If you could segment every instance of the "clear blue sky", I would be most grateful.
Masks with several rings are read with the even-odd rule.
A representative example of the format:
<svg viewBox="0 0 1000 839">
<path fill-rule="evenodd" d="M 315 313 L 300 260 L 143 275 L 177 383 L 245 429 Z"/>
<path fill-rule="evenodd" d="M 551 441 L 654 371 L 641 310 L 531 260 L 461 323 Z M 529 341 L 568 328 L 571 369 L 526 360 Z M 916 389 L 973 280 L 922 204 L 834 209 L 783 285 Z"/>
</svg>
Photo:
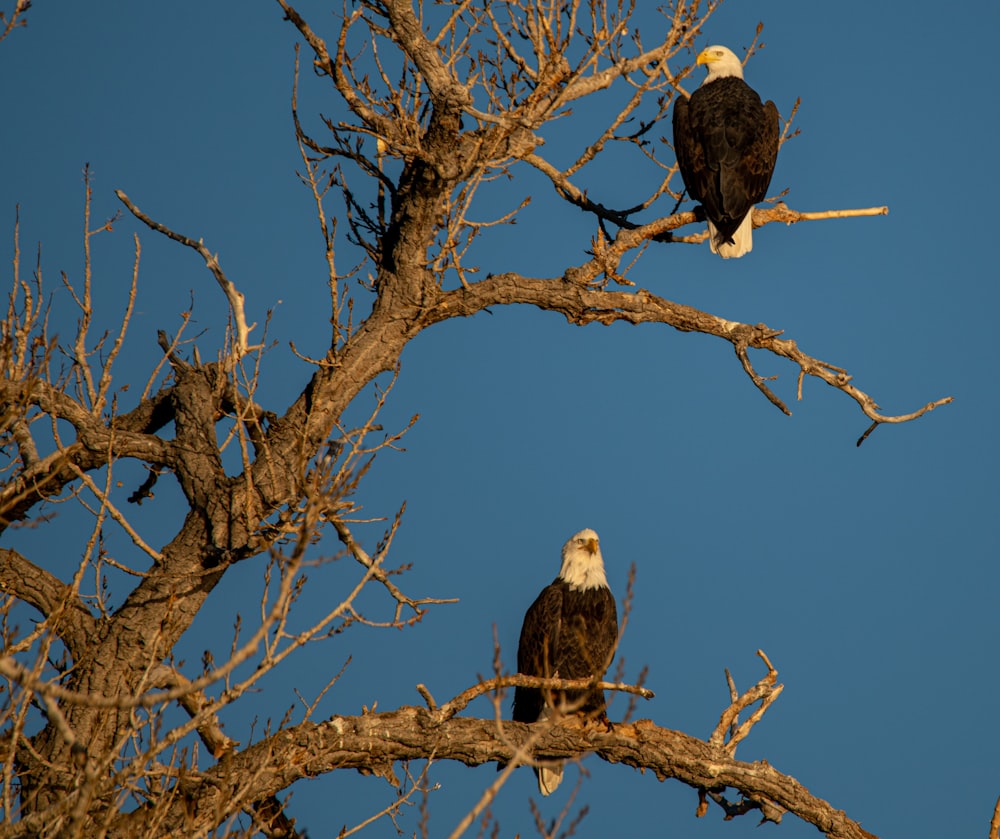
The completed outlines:
<svg viewBox="0 0 1000 839">
<path fill-rule="evenodd" d="M 633 615 L 620 650 L 630 680 L 646 665 L 656 698 L 639 709 L 659 724 L 705 738 L 727 702 L 724 667 L 745 687 L 763 674 L 754 650 L 766 650 L 787 689 L 738 754 L 766 759 L 882 837 L 984 836 L 1000 786 L 997 725 L 998 459 L 994 321 L 1000 302 L 995 254 L 997 119 L 993 41 L 1000 19 L 996 3 L 963 6 L 961 46 L 938 47 L 946 30 L 939 4 L 819 3 L 777 0 L 756 4 L 732 2 L 715 15 L 700 46 L 722 42 L 740 53 L 763 18 L 767 46 L 749 65 L 746 79 L 785 114 L 800 95 L 799 137 L 783 148 L 772 185 L 797 210 L 890 206 L 889 216 L 759 229 L 751 256 L 723 263 L 703 246 L 659 246 L 648 253 L 631 278 L 655 293 L 729 319 L 781 328 L 807 352 L 846 368 L 887 413 L 906 413 L 947 394 L 956 402 L 908 425 L 881 428 L 858 450 L 853 443 L 869 424 L 851 400 L 813 380 L 795 403 L 796 369 L 759 353 L 754 360 L 795 414 L 785 418 L 748 382 L 728 344 L 659 327 L 569 327 L 560 317 L 533 310 L 494 312 L 426 331 L 409 348 L 382 423 L 390 430 L 421 414 L 401 453 L 381 455 L 360 497 L 371 516 L 391 516 L 403 500 L 409 505 L 393 556 L 414 566 L 403 582 L 412 594 L 460 598 L 408 632 L 353 630 L 305 653 L 225 717 L 228 735 L 247 743 L 253 714 L 279 719 L 298 691 L 310 698 L 351 654 L 354 662 L 320 707 L 321 716 L 419 703 L 418 681 L 445 700 L 490 671 L 494 624 L 510 669 L 524 609 L 557 571 L 560 544 L 576 530 L 593 526 L 600 534 L 613 590 L 623 596 L 630 563 L 639 571 Z M 37 0 L 23 29 L 0 45 L 4 98 L 0 137 L 0 233 L 8 265 L 15 204 L 20 204 L 22 248 L 29 266 L 39 241 L 57 329 L 67 336 L 76 316 L 57 278 L 82 274 L 82 168 L 94 168 L 94 220 L 117 212 L 116 187 L 157 219 L 208 244 L 247 297 L 249 317 L 259 322 L 273 309 L 263 395 L 279 413 L 310 374 L 287 345 L 316 356 L 329 343 L 324 262 L 309 195 L 301 186 L 289 110 L 295 31 L 272 3 L 80 4 Z M 114 326 L 130 276 L 133 231 L 143 246 L 137 314 L 115 384 L 144 373 L 156 357 L 155 330 L 174 331 L 193 294 L 203 358 L 223 340 L 225 303 L 197 256 L 126 219 L 92 240 L 101 323 Z M 589 758 L 588 816 L 577 835 L 757 836 L 754 817 L 723 824 L 718 809 L 695 821 L 695 792 Z M 485 271 L 520 270 L 544 277 L 584 261 L 593 225 L 529 176 L 513 185 L 534 198 L 522 222 L 487 239 L 477 260 Z M 383 781 L 340 772 L 296 787 L 291 812 L 313 838 L 331 835 L 388 804 L 393 794 Z M 222 658 L 236 611 L 252 619 L 263 565 L 248 561 L 215 593 L 180 653 L 194 670 L 206 645 Z M 430 833 L 444 836 L 495 775 L 493 768 L 436 767 Z M 66 504 L 57 511 L 67 525 L 18 535 L 18 545 L 63 573 L 75 566 L 74 513 Z M 533 835 L 527 797 L 537 795 L 533 776 L 523 769 L 495 803 L 504 836 Z M 180 494 L 161 481 L 156 501 L 135 511 L 137 526 L 154 545 L 170 537 Z M 645 194 L 625 162 L 586 181 L 591 197 L 623 204 Z M 330 602 L 356 571 L 344 564 L 316 572 L 304 605 Z M 318 133 L 318 111 L 337 119 L 340 104 L 311 80 L 299 101 L 303 116 Z M 329 37 L 340 6 L 309 0 L 299 10 Z M 784 839 L 817 834 L 790 816 L 778 830 Z M 557 124 L 546 137 L 554 150 L 577 140 Z M 571 782 L 541 808 L 555 817 Z M 124 539 L 109 535 L 123 561 L 131 558 Z M 388 605 L 372 597 L 372 617 L 386 616 Z M 663 31 L 650 14 L 644 42 Z M 418 825 L 412 809 L 402 822 L 408 834 Z M 395 835 L 386 822 L 365 835 Z"/>
</svg>

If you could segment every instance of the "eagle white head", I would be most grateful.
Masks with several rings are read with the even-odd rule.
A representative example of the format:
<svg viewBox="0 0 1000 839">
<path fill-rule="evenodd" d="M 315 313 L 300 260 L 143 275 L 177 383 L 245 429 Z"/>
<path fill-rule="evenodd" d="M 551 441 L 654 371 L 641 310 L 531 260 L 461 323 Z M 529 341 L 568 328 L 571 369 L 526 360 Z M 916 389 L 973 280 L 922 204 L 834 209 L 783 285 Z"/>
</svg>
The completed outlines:
<svg viewBox="0 0 1000 839">
<path fill-rule="evenodd" d="M 559 577 L 568 584 L 571 589 L 583 590 L 608 586 L 597 533 L 591 529 L 584 529 L 572 536 L 564 545 L 562 551 L 562 563 Z"/>
<path fill-rule="evenodd" d="M 697 65 L 706 65 L 707 75 L 702 83 L 703 85 L 720 78 L 730 77 L 743 78 L 743 67 L 741 61 L 729 48 L 719 45 L 714 45 L 706 48 L 699 54 L 696 61 Z"/>
</svg>

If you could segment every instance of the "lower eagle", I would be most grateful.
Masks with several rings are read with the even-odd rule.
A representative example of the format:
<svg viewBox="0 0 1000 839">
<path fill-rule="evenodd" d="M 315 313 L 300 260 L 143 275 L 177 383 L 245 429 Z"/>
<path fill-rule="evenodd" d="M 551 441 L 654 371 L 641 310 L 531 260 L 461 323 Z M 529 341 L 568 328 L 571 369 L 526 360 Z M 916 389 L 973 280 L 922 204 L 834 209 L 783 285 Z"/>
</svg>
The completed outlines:
<svg viewBox="0 0 1000 839">
<path fill-rule="evenodd" d="M 707 66 L 707 75 L 702 84 L 688 99 L 678 95 L 674 105 L 673 122 L 674 149 L 681 174 L 689 195 L 702 205 L 708 226 L 710 249 L 724 258 L 741 257 L 752 249 L 752 210 L 754 205 L 764 199 L 774 171 L 779 144 L 779 114 L 773 101 L 762 103 L 760 97 L 743 79 L 743 68 L 737 56 L 725 46 L 709 46 L 698 55 L 697 64 Z"/>
<path fill-rule="evenodd" d="M 563 547 L 561 568 L 558 577 L 540 593 L 525 615 L 518 646 L 518 671 L 525 675 L 571 679 L 601 679 L 614 656 L 618 638 L 617 610 L 614 598 L 608 586 L 597 534 L 592 529 L 585 529 L 574 535 Z M 535 688 L 517 687 L 514 694 L 513 719 L 519 722 L 531 723 L 550 718 L 555 713 L 574 713 L 607 721 L 603 690 L 549 691 Z M 563 766 L 536 767 L 539 789 L 542 795 L 550 795 L 562 780 Z"/>
</svg>

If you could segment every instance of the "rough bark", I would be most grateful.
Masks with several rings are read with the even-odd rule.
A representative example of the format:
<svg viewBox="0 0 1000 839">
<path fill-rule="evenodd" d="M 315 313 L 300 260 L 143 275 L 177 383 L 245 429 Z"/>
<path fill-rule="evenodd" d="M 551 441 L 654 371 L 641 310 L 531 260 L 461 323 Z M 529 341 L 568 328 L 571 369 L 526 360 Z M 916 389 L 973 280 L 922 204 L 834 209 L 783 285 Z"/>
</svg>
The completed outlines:
<svg viewBox="0 0 1000 839">
<path fill-rule="evenodd" d="M 442 720 L 426 708 L 404 707 L 392 712 L 333 718 L 321 723 L 307 723 L 290 728 L 224 760 L 200 778 L 183 783 L 183 794 L 164 821 L 165 835 L 182 836 L 213 824 L 219 812 L 239 802 L 254 802 L 284 789 L 298 780 L 346 768 L 375 773 L 397 785 L 393 762 L 426 759 L 458 761 L 468 766 L 510 761 L 532 736 L 534 726 L 506 721 L 501 732 L 494 721 L 459 717 Z M 648 719 L 616 724 L 612 730 L 570 724 L 554 727 L 534 741 L 534 757 L 541 759 L 573 759 L 591 753 L 605 761 L 651 772 L 659 781 L 674 779 L 700 790 L 738 789 L 750 800 L 769 802 L 808 821 L 829 836 L 839 839 L 872 839 L 873 835 L 765 761 L 749 763 L 734 759 L 726 750 L 678 731 L 659 727 Z M 110 836 L 130 837 L 146 816 L 141 810 L 115 821 Z"/>
</svg>

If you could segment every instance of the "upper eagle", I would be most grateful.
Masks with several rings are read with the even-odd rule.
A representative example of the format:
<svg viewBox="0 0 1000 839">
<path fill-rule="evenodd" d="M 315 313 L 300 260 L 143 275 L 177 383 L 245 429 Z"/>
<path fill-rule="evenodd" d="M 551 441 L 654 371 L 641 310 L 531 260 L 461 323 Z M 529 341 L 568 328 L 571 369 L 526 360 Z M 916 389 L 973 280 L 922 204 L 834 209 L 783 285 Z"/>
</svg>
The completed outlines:
<svg viewBox="0 0 1000 839">
<path fill-rule="evenodd" d="M 760 96 L 743 80 L 743 68 L 737 56 L 725 46 L 709 46 L 697 56 L 697 65 L 706 64 L 707 75 L 701 86 L 687 99 L 680 96 L 675 100 L 673 118 L 674 149 L 684 183 L 690 196 L 702 205 L 708 225 L 710 249 L 724 258 L 739 257 L 752 250 L 752 208 L 765 197 L 774 169 L 779 143 L 779 114 L 772 100 L 762 104 Z"/>
<path fill-rule="evenodd" d="M 521 674 L 566 679 L 601 679 L 610 664 L 617 646 L 618 630 L 616 604 L 608 586 L 597 534 L 592 529 L 585 529 L 574 535 L 563 547 L 561 568 L 558 577 L 542 590 L 525 615 L 518 647 L 518 670 Z M 513 720 L 530 723 L 545 719 L 555 712 L 576 713 L 607 722 L 603 690 L 598 689 L 555 691 L 516 686 L 513 707 Z M 562 765 L 536 768 L 540 792 L 547 796 L 558 786 L 563 774 Z"/>
</svg>

